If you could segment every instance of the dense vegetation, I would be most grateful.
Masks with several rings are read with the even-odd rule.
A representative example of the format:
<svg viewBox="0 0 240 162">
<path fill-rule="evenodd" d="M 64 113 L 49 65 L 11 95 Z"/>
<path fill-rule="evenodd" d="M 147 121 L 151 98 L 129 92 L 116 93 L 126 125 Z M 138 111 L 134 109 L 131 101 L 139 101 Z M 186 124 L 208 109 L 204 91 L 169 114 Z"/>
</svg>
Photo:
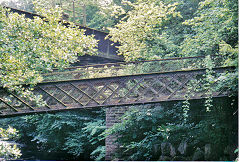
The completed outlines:
<svg viewBox="0 0 240 162">
<path fill-rule="evenodd" d="M 106 131 L 106 134 L 118 134 L 117 143 L 121 146 L 114 156 L 115 158 L 125 160 L 165 160 L 169 161 L 190 160 L 225 160 L 234 158 L 233 151 L 231 155 L 226 150 L 226 146 L 237 148 L 237 122 L 231 122 L 233 121 L 237 121 L 237 106 L 229 106 L 232 101 L 225 98 L 221 98 L 213 100 L 214 108 L 211 112 L 206 112 L 204 108 L 204 101 L 190 101 L 191 108 L 188 113 L 188 117 L 185 121 L 183 108 L 182 107 L 184 103 L 180 102 L 161 103 L 161 104 L 138 106 L 133 106 L 120 118 L 124 119 L 122 123 L 116 124 L 111 128 Z M 204 151 L 204 149 L 207 145 L 211 147 L 211 152 L 205 157 L 197 157 L 200 159 L 194 159 L 194 155 L 198 147 Z M 163 148 L 163 143 L 170 144 L 170 148 Z M 182 149 L 180 145 L 185 143 L 186 147 L 186 150 Z M 168 149 L 173 150 L 168 152 Z"/>
<path fill-rule="evenodd" d="M 104 150 L 105 141 L 103 137 L 100 141 L 98 137 L 105 129 L 105 116 L 104 111 L 98 111 L 81 111 L 65 112 L 54 114 L 47 114 L 33 115 L 21 117 L 17 117 L 8 119 L 1 120 L 1 124 L 7 128 L 7 125 L 11 125 L 15 128 L 21 131 L 20 143 L 26 143 L 30 145 L 34 143 L 34 145 L 29 147 L 36 152 L 35 158 L 42 158 L 42 160 L 55 160 L 54 158 L 61 160 L 65 160 L 59 158 L 65 158 L 69 156 L 71 160 L 85 159 L 86 160 L 95 159 L 100 159 L 104 158 L 104 153 L 97 151 L 100 149 Z M 26 159 L 32 157 L 29 155 L 23 155 Z M 74 155 L 76 158 L 71 157 L 67 153 Z M 57 157 L 53 153 L 61 153 Z M 47 156 L 49 154 L 56 157 L 53 158 Z M 40 152 L 44 150 L 45 154 Z M 35 160 L 33 159 L 27 159 L 30 160 Z"/>
<path fill-rule="evenodd" d="M 0 5 L 0 27 L 1 31 L 0 36 L 0 85 L 7 90 L 17 94 L 24 98 L 28 98 L 30 101 L 34 101 L 36 104 L 40 105 L 44 104 L 40 96 L 34 96 L 31 90 L 34 85 L 42 81 L 42 72 L 52 71 L 53 68 L 62 68 L 67 66 L 76 61 L 78 55 L 90 54 L 94 54 L 97 41 L 91 36 L 84 35 L 84 30 L 79 30 L 72 22 L 67 28 L 61 21 L 61 8 L 50 8 L 47 13 L 42 7 L 45 3 L 36 2 L 34 10 L 42 15 L 46 18 L 42 19 L 39 17 L 34 17 L 34 19 L 26 19 L 23 15 L 19 15 L 16 13 L 9 13 L 8 9 L 4 8 Z M 24 87 L 20 84 L 27 84 L 31 86 L 28 88 Z M 4 98 L 5 101 L 11 103 L 11 99 Z"/>
<path fill-rule="evenodd" d="M 76 61 L 78 55 L 90 54 L 94 54 L 95 49 L 97 42 L 93 37 L 84 35 L 84 30 L 79 30 L 74 24 L 70 24 L 68 28 L 60 22 L 61 18 L 61 8 L 50 9 L 48 13 L 41 7 L 45 4 L 40 3 L 36 3 L 35 10 L 42 14 L 46 18 L 42 19 L 39 17 L 34 17 L 34 19 L 26 19 L 23 15 L 19 15 L 16 13 L 8 13 L 7 9 L 0 7 L 0 20 L 1 18 L 0 27 L 1 31 L 0 36 L 0 66 L 1 70 L 0 77 L 0 82 L 3 87 L 10 91 L 18 93 L 23 97 L 31 96 L 28 99 L 35 100 L 38 104 L 40 100 L 40 96 L 32 96 L 30 89 L 25 89 L 19 84 L 28 84 L 33 85 L 42 81 L 42 73 L 50 71 L 54 68 L 63 68 Z"/>
<path fill-rule="evenodd" d="M 175 102 L 153 105 L 133 106 L 122 116 L 123 122 L 115 125 L 109 129 L 105 129 L 105 111 L 77 111 L 27 116 L 1 120 L 1 126 L 7 129 L 9 125 L 17 129 L 21 137 L 18 142 L 29 144 L 35 142 L 36 146 L 34 149 L 50 153 L 62 152 L 65 158 L 59 160 L 103 160 L 105 155 L 105 146 L 104 139 L 110 134 L 116 134 L 120 135 L 117 141 L 121 147 L 113 157 L 125 160 L 192 160 L 194 154 L 201 154 L 199 160 L 233 160 L 237 157 L 234 151 L 237 147 L 237 121 L 238 117 L 237 112 L 238 70 L 231 73 L 224 73 L 219 76 L 214 74 L 212 70 L 214 63 L 208 55 L 221 55 L 225 60 L 224 65 L 238 67 L 238 5 L 237 0 L 136 0 L 127 1 L 114 0 L 109 3 L 100 4 L 96 1 L 86 1 L 87 25 L 91 27 L 109 32 L 109 37 L 112 41 L 120 43 L 118 52 L 123 55 L 126 61 L 135 60 L 155 59 L 173 57 L 198 56 L 206 56 L 204 67 L 208 68 L 203 87 L 199 87 L 206 89 L 208 93 L 208 99 L 199 101 L 188 101 L 188 95 L 185 102 Z M 55 67 L 63 67 L 76 60 L 76 54 L 84 54 L 94 50 L 96 42 L 90 37 L 83 36 L 83 31 L 76 30 L 73 24 L 71 28 L 66 28 L 55 22 L 60 19 L 59 10 L 52 10 L 55 16 L 51 17 L 51 12 L 47 13 L 39 6 L 38 10 L 31 8 L 32 4 L 27 0 L 20 4 L 33 11 L 39 11 L 48 18 L 49 24 L 38 18 L 27 20 L 16 14 L 5 15 L 5 10 L 1 8 L 1 40 L 0 49 L 2 54 L 0 58 L 0 81 L 2 85 L 25 95 L 31 92 L 15 88 L 15 84 L 25 82 L 35 84 L 41 81 L 40 72 L 50 70 Z M 211 84 L 216 80 L 221 82 L 213 88 L 229 88 L 233 94 L 228 98 L 211 99 Z M 168 159 L 171 155 L 162 156 L 162 145 L 166 145 L 170 143 L 172 147 L 176 148 L 174 158 Z M 187 143 L 189 150 L 182 154 L 177 150 L 178 146 Z M 211 147 L 212 152 L 202 157 L 201 150 Z M 1 156 L 0 148 L 0 157 L 7 159 L 11 158 Z M 73 38 L 69 41 L 69 33 Z M 65 40 L 58 43 L 59 38 Z M 42 46 L 35 46 L 42 42 Z M 15 157 L 20 156 L 18 151 Z M 60 35 L 54 35 L 57 31 Z M 89 50 L 85 50 L 86 45 Z M 195 85 L 199 82 L 195 80 Z M 77 158 L 72 158 L 73 154 Z"/>
<path fill-rule="evenodd" d="M 15 160 L 21 156 L 21 152 L 19 148 L 17 148 L 17 146 L 15 142 L 9 142 L 9 140 L 17 140 L 19 138 L 18 131 L 15 129 L 9 126 L 9 127 L 5 129 L 1 128 L 0 129 L 0 154 L 1 160 L 7 159 L 8 160 Z"/>
</svg>

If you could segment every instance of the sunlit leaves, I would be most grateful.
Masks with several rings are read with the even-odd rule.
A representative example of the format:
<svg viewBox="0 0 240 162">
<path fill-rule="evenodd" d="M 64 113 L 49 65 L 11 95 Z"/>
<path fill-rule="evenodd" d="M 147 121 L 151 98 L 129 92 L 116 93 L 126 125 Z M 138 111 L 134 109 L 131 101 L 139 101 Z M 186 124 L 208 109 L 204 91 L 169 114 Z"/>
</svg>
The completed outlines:
<svg viewBox="0 0 240 162">
<path fill-rule="evenodd" d="M 167 38 L 169 36 L 164 32 L 160 31 L 165 28 L 168 21 L 177 16 L 181 16 L 180 13 L 175 11 L 176 9 L 177 3 L 169 4 L 165 4 L 161 1 L 151 1 L 139 0 L 138 2 L 134 3 L 127 2 L 132 8 L 132 10 L 128 11 L 122 19 L 119 24 L 118 24 L 113 28 L 109 28 L 110 32 L 109 36 L 112 41 L 120 43 L 119 50 L 119 54 L 123 55 L 127 61 L 131 60 L 144 59 L 152 59 L 161 57 L 165 50 L 163 46 L 167 44 L 171 44 Z M 115 12 L 118 14 L 125 14 L 125 12 Z M 120 11 L 119 9 L 116 11 Z"/>
<path fill-rule="evenodd" d="M 14 160 L 21 156 L 21 151 L 17 148 L 16 144 L 13 144 L 7 141 L 8 140 L 16 139 L 18 136 L 18 131 L 15 129 L 11 127 L 7 127 L 9 128 L 7 129 L 0 128 L 0 158 L 3 158 L 5 160 Z"/>
<path fill-rule="evenodd" d="M 84 30 L 81 30 L 73 24 L 67 27 L 61 22 L 61 8 L 52 8 L 50 11 L 40 7 L 41 5 L 36 5 L 36 9 L 46 17 L 42 19 L 39 17 L 34 17 L 34 19 L 28 19 L 23 16 L 16 13 L 11 13 L 4 8 L 0 7 L 0 26 L 1 30 L 0 37 L 0 82 L 1 86 L 5 87 L 12 91 L 17 90 L 16 85 L 25 83 L 30 84 L 35 84 L 42 81 L 41 73 L 50 71 L 54 68 L 63 68 L 76 61 L 77 61 L 77 55 L 94 54 L 96 50 L 95 49 L 97 42 L 93 37 L 84 35 Z M 20 89 L 24 91 L 26 90 Z"/>
<path fill-rule="evenodd" d="M 237 21 L 237 17 L 235 16 L 237 12 L 237 8 L 234 3 L 234 1 L 226 0 L 205 0 L 201 2 L 200 1 L 198 10 L 193 18 L 186 21 L 182 24 L 191 26 L 193 32 L 186 35 L 181 47 L 182 51 L 182 55 L 189 56 L 216 54 L 219 52 L 219 46 L 223 40 L 228 44 L 230 44 L 234 49 L 237 42 L 237 28 L 238 30 Z"/>
</svg>

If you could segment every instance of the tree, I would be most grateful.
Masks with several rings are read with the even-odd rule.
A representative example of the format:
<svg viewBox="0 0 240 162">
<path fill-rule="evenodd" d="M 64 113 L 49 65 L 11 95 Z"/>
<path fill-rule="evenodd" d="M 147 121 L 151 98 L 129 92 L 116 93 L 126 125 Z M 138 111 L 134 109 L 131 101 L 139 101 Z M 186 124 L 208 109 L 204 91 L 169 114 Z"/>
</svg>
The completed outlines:
<svg viewBox="0 0 240 162">
<path fill-rule="evenodd" d="M 99 139 L 100 135 L 105 129 L 105 112 L 102 110 L 88 110 L 84 111 L 80 110 L 75 110 L 73 111 L 68 111 L 51 114 L 46 114 L 30 115 L 18 117 L 11 118 L 1 119 L 0 123 L 0 127 L 6 128 L 10 125 L 19 130 L 19 134 L 21 137 L 18 142 L 28 146 L 27 148 L 31 147 L 31 152 L 42 152 L 42 155 L 47 155 L 47 157 L 34 157 L 43 160 L 61 160 L 62 157 L 68 158 L 66 156 L 72 160 L 103 160 L 105 153 L 105 143 L 104 138 Z M 60 157 L 54 157 L 58 159 L 48 156 L 61 153 Z M 22 153 L 24 156 L 24 148 Z M 73 155 L 70 158 L 69 155 Z"/>
<path fill-rule="evenodd" d="M 117 8 L 117 14 L 121 15 L 123 14 L 127 15 L 121 19 L 120 23 L 113 28 L 109 28 L 110 31 L 109 36 L 112 41 L 120 43 L 119 50 L 119 54 L 124 55 L 126 61 L 141 59 L 154 59 L 163 57 L 168 54 L 171 55 L 175 48 L 175 46 L 172 41 L 168 39 L 169 35 L 162 30 L 168 27 L 167 26 L 171 19 L 182 16 L 176 10 L 177 3 L 164 4 L 162 1 L 157 0 L 157 1 L 152 0 L 150 1 L 140 0 L 135 3 L 133 3 L 126 1 L 127 4 L 133 8 L 126 13 L 122 8 Z"/>
<path fill-rule="evenodd" d="M 2 0 L 0 4 L 5 6 L 14 8 L 30 12 L 34 12 L 34 8 L 33 10 L 34 7 L 32 1 L 34 0 Z"/>
<path fill-rule="evenodd" d="M 191 14 L 187 13 L 186 8 L 188 5 L 186 1 L 178 0 L 164 0 L 166 6 L 174 2 L 180 2 L 175 6 L 174 13 L 180 12 L 181 16 L 175 17 L 168 15 L 170 18 L 162 24 L 156 20 L 156 24 L 160 26 L 153 27 L 154 23 L 147 23 L 155 16 L 156 12 L 151 13 L 155 6 L 148 6 L 148 10 L 139 7 L 149 4 L 141 0 L 133 4 L 133 9 L 126 13 L 122 12 L 127 15 L 121 22 L 114 27 L 110 29 L 109 37 L 115 42 L 119 42 L 120 54 L 124 55 L 126 60 L 149 59 L 153 59 L 161 57 L 182 56 L 200 56 L 205 55 L 206 57 L 204 66 L 207 68 L 205 78 L 197 81 L 204 82 L 204 86 L 199 88 L 207 91 L 208 99 L 196 106 L 208 116 L 200 121 L 195 121 L 191 127 L 186 127 L 191 117 L 189 111 L 194 109 L 192 104 L 189 103 L 187 113 L 183 112 L 180 117 L 187 118 L 183 121 L 178 120 L 181 127 L 174 129 L 176 125 L 176 120 L 169 128 L 169 133 L 173 130 L 172 138 L 183 129 L 188 130 L 187 137 L 192 137 L 200 143 L 207 142 L 212 144 L 218 157 L 211 157 L 214 159 L 223 159 L 227 157 L 220 157 L 223 153 L 223 146 L 237 141 L 226 140 L 227 138 L 236 136 L 237 128 L 236 124 L 237 114 L 236 116 L 237 107 L 236 98 L 225 99 L 221 98 L 217 103 L 211 98 L 212 89 L 218 89 L 227 88 L 231 91 L 231 96 L 237 96 L 238 90 L 238 32 L 238 15 L 238 8 L 236 0 L 204 0 L 200 2 L 191 2 L 194 7 Z M 159 132 L 151 130 L 144 130 L 144 124 L 153 126 L 146 122 L 140 123 L 139 119 L 146 120 L 147 113 L 139 115 L 142 110 L 140 107 L 140 110 L 126 113 L 123 117 L 123 122 L 115 125 L 110 129 L 106 131 L 112 134 L 116 133 L 120 136 L 117 140 L 123 148 L 119 150 L 121 157 L 125 157 L 123 153 L 129 154 L 132 156 L 127 156 L 128 160 L 148 160 L 152 155 L 150 150 L 154 144 L 155 137 L 157 136 L 159 141 L 164 131 Z M 213 73 L 214 62 L 209 55 L 221 55 L 224 59 L 220 66 L 235 66 L 237 71 L 218 74 Z M 157 1 L 151 1 L 152 4 L 156 4 Z M 147 15 L 148 11 L 152 15 Z M 178 138 L 173 138 L 171 142 Z M 156 117 L 160 117 L 161 113 Z M 162 127 L 158 123 L 157 126 Z M 216 80 L 219 83 L 215 84 Z M 160 122 L 164 120 L 157 120 Z M 143 149 L 148 147 L 150 149 Z M 195 86 L 189 87 L 189 89 Z"/>
<path fill-rule="evenodd" d="M 211 153 L 211 157 L 205 157 L 205 160 L 233 160 L 237 156 L 235 153 L 235 157 L 228 157 L 227 155 L 226 147 L 232 146 L 237 147 L 238 135 L 238 129 L 237 125 L 238 117 L 234 112 L 238 110 L 237 102 L 230 106 L 231 100 L 228 98 L 219 98 L 214 100 L 214 109 L 210 112 L 204 111 L 204 105 L 202 101 L 191 100 L 191 107 L 187 121 L 184 121 L 184 117 L 182 107 L 183 102 L 168 102 L 153 104 L 137 105 L 129 107 L 128 111 L 120 118 L 122 122 L 115 124 L 110 128 L 105 131 L 106 135 L 117 135 L 116 144 L 120 146 L 114 154 L 114 156 L 119 159 L 128 161 L 133 160 L 137 161 L 160 160 L 164 161 L 164 159 L 169 161 L 180 160 L 180 161 L 187 160 L 191 160 L 197 147 L 205 149 L 204 148 L 206 144 L 210 144 L 212 149 Z M 187 150 L 184 154 L 180 153 L 181 145 L 182 141 L 187 141 L 185 146 Z M 163 146 L 161 146 L 169 142 L 171 145 L 171 149 Z M 174 155 L 170 155 L 171 151 Z"/>
<path fill-rule="evenodd" d="M 8 129 L 4 129 L 0 128 L 0 159 L 7 160 L 14 160 L 21 156 L 21 152 L 15 143 L 14 144 L 9 142 L 8 140 L 15 140 L 19 137 L 18 132 L 17 130 L 11 127 L 6 128 Z"/>
<path fill-rule="evenodd" d="M 216 54 L 222 54 L 221 49 L 223 44 L 229 44 L 232 48 L 236 48 L 238 44 L 238 8 L 237 1 L 233 0 L 205 0 L 201 2 L 200 1 L 198 10 L 196 12 L 194 17 L 185 21 L 184 24 L 189 26 L 192 28 L 192 32 L 186 33 L 185 39 L 182 43 L 181 47 L 181 51 L 182 55 L 187 56 L 211 55 Z"/>
<path fill-rule="evenodd" d="M 224 66 L 233 66 L 237 68 L 234 72 L 230 72 L 224 73 L 214 79 L 219 81 L 219 85 L 215 88 L 227 88 L 231 91 L 233 96 L 236 96 L 238 93 L 238 34 L 238 6 L 236 0 L 205 0 L 200 2 L 197 10 L 194 17 L 185 21 L 183 24 L 187 25 L 191 27 L 192 31 L 185 34 L 185 38 L 180 47 L 181 49 L 180 51 L 182 56 L 216 55 L 220 55 L 225 59 Z"/>
<path fill-rule="evenodd" d="M 126 13 L 131 10 L 132 10 L 131 6 L 127 5 L 129 4 L 124 3 L 124 0 L 111 0 L 106 3 L 108 1 L 105 1 L 105 3 L 99 3 L 96 7 L 98 8 L 97 12 L 94 13 L 91 20 L 89 21 L 89 25 L 90 27 L 109 32 L 108 27 L 113 27 L 120 22 L 121 18 L 122 18 L 126 15 L 124 14 L 120 15 L 116 13 L 121 13 L 121 12 L 123 9 L 125 14 Z M 133 3 L 137 1 L 135 0 L 128 0 Z M 116 17 L 115 13 L 116 14 L 118 15 Z M 97 1 L 100 2 L 102 1 Z"/>
<path fill-rule="evenodd" d="M 64 23 L 61 19 L 62 10 L 59 7 L 46 9 L 41 7 L 45 4 L 41 1 L 37 1 L 35 4 L 35 10 L 45 18 L 35 17 L 32 19 L 28 19 L 21 15 L 9 12 L 9 10 L 3 7 L 0 7 L 0 27 L 1 31 L 0 36 L 0 85 L 7 90 L 18 94 L 22 97 L 25 97 L 42 105 L 41 96 L 34 96 L 31 90 L 34 85 L 42 81 L 41 73 L 52 71 L 53 68 L 62 68 L 68 66 L 77 60 L 77 55 L 94 54 L 96 50 L 97 41 L 91 36 L 84 35 L 84 30 L 80 30 L 77 26 L 71 23 L 67 26 L 62 23 Z M 7 143 L 1 144 L 0 156 L 9 160 L 19 158 L 20 153 L 16 146 L 12 146 Z M 1 136 L 5 136 L 9 129 L 6 131 L 0 127 Z M 30 85 L 30 88 L 23 87 L 22 84 L 26 84 Z M 3 98 L 4 101 L 11 102 L 6 99 L 8 98 Z"/>
<path fill-rule="evenodd" d="M 42 81 L 41 73 L 52 71 L 53 68 L 62 68 L 68 66 L 77 60 L 77 55 L 94 54 L 97 41 L 91 36 L 84 35 L 84 30 L 81 30 L 71 22 L 68 27 L 62 24 L 61 17 L 62 10 L 58 7 L 45 10 L 43 7 L 44 3 L 39 0 L 36 4 L 35 10 L 45 18 L 35 17 L 32 19 L 27 19 L 22 15 L 15 13 L 11 13 L 6 9 L 2 7 L 0 9 L 0 20 L 1 18 L 0 26 L 1 30 L 0 37 L 0 84 L 8 90 L 18 92 L 23 97 L 31 96 L 30 100 L 40 100 L 35 96 L 31 95 L 30 89 L 23 88 L 20 84 L 28 84 L 33 85 Z"/>
</svg>

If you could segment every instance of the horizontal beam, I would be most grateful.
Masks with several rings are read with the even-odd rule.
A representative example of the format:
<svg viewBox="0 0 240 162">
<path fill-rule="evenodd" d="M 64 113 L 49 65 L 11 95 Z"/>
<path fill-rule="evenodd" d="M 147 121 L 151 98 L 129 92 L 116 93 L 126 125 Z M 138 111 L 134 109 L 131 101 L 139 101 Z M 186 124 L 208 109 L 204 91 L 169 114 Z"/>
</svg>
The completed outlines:
<svg viewBox="0 0 240 162">
<path fill-rule="evenodd" d="M 47 114 L 62 112 L 68 111 L 81 110 L 90 110 L 94 109 L 105 108 L 119 106 L 131 106 L 135 105 L 152 104 L 159 103 L 159 101 L 149 101 L 151 102 L 136 103 L 132 104 L 132 103 L 110 105 L 106 105 L 101 107 L 102 106 L 90 106 L 82 108 L 75 107 L 71 108 L 65 109 L 43 110 L 27 112 L 23 113 L 24 112 L 18 112 L 4 115 L 0 115 L 0 118 L 5 118 L 21 116 L 27 115 L 31 115 L 44 114 L 49 113 Z M 164 102 L 172 102 L 185 101 L 183 100 L 176 100 L 172 99 L 174 100 L 161 101 L 161 103 Z M 221 95 L 217 96 L 214 96 L 214 98 L 220 98 L 228 96 L 226 95 Z M 191 98 L 191 100 L 198 100 L 205 99 L 207 98 Z"/>
</svg>

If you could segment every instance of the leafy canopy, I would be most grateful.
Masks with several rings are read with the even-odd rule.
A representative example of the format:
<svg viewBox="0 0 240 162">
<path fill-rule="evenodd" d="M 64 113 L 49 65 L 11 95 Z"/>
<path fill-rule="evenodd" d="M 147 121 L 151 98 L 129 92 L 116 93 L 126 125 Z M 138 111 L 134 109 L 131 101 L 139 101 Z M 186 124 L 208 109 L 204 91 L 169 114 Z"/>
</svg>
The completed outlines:
<svg viewBox="0 0 240 162">
<path fill-rule="evenodd" d="M 229 45 L 233 48 L 237 48 L 238 42 L 238 24 L 237 26 L 238 18 L 237 14 L 238 12 L 237 1 L 233 0 L 205 0 L 199 3 L 199 7 L 195 14 L 195 17 L 187 20 L 182 24 L 192 27 L 193 32 L 186 34 L 183 42 L 181 48 L 181 53 L 185 56 L 211 55 L 212 54 L 224 54 L 220 52 L 225 47 Z"/>
<path fill-rule="evenodd" d="M 29 141 L 33 152 L 40 152 L 57 154 L 62 153 L 62 156 L 53 158 L 52 156 L 47 159 L 40 157 L 40 159 L 45 160 L 60 160 L 63 156 L 66 160 L 66 153 L 71 154 L 71 160 L 103 160 L 105 156 L 105 141 L 102 137 L 100 140 L 100 134 L 104 131 L 106 127 L 105 120 L 105 112 L 102 110 L 92 110 L 80 111 L 76 110 L 74 111 L 69 111 L 61 112 L 53 114 L 49 114 L 27 115 L 22 117 L 6 118 L 0 120 L 0 127 L 6 128 L 11 125 L 19 131 L 21 143 L 28 145 L 28 140 Z M 23 149 L 23 154 L 25 153 Z"/>
<path fill-rule="evenodd" d="M 9 126 L 7 129 L 0 128 L 0 159 L 3 158 L 5 160 L 14 160 L 20 157 L 21 156 L 21 152 L 17 146 L 16 144 L 13 144 L 8 141 L 9 140 L 17 139 L 19 135 L 17 130 Z"/>
<path fill-rule="evenodd" d="M 77 61 L 77 55 L 94 54 L 96 50 L 97 41 L 91 36 L 84 35 L 84 30 L 81 30 L 72 23 L 67 27 L 61 20 L 61 15 L 62 11 L 59 7 L 47 9 L 41 7 L 45 4 L 36 1 L 35 6 L 35 10 L 45 18 L 35 17 L 32 19 L 28 19 L 23 16 L 16 13 L 11 13 L 6 9 L 0 6 L 0 27 L 1 31 L 0 36 L 0 84 L 9 90 L 21 92 L 21 95 L 26 96 L 30 94 L 28 90 L 16 85 L 25 83 L 28 84 L 35 84 L 42 81 L 41 73 L 50 71 L 54 68 L 63 68 L 76 61 Z"/>
<path fill-rule="evenodd" d="M 181 16 L 179 12 L 176 12 L 177 3 L 164 4 L 162 1 L 156 0 L 158 1 L 152 0 L 148 1 L 144 0 L 140 0 L 135 3 L 132 3 L 128 1 L 124 2 L 133 8 L 126 13 L 122 8 L 116 8 L 116 14 L 121 15 L 126 15 L 122 19 L 119 24 L 118 24 L 113 28 L 109 28 L 110 31 L 109 36 L 112 41 L 121 43 L 121 45 L 117 47 L 119 48 L 119 54 L 123 54 L 127 61 L 134 60 L 141 58 L 146 59 L 150 59 L 159 58 L 159 54 L 165 50 L 163 46 L 169 41 L 167 37 L 166 33 L 160 31 L 165 28 L 167 23 L 174 17 Z"/>
</svg>

